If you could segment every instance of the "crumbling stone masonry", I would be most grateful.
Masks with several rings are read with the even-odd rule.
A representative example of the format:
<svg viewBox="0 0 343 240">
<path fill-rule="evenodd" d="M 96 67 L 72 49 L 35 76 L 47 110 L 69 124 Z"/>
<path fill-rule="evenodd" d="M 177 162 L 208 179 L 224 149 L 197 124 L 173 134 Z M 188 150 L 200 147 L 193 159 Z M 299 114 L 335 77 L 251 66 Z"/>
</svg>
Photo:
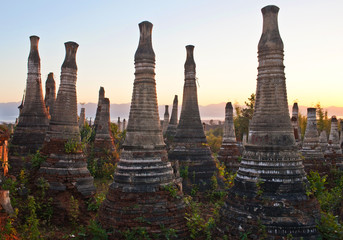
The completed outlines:
<svg viewBox="0 0 343 240">
<path fill-rule="evenodd" d="M 329 160 L 330 162 L 333 161 L 335 161 L 331 163 L 337 163 L 342 161 L 342 150 L 340 146 L 339 132 L 338 127 L 338 121 L 336 117 L 337 116 L 332 116 L 331 119 L 331 127 L 328 144 L 327 148 L 324 155 L 325 159 Z"/>
<path fill-rule="evenodd" d="M 263 20 L 263 31 L 258 46 L 258 57 L 259 61 L 256 94 L 256 102 L 253 117 L 250 123 L 248 143 L 246 145 L 234 185 L 229 191 L 228 197 L 220 212 L 220 223 L 217 228 L 219 237 L 228 236 L 228 239 L 240 239 L 240 233 L 246 233 L 249 239 L 258 239 L 262 237 L 268 239 L 284 239 L 291 234 L 294 239 L 317 239 L 319 235 L 316 228 L 316 222 L 319 218 L 319 207 L 317 201 L 308 197 L 305 190 L 307 181 L 301 159 L 296 145 L 288 109 L 283 60 L 283 43 L 279 33 L 277 21 L 278 7 L 274 6 L 267 6 L 262 8 Z"/>
<path fill-rule="evenodd" d="M 76 85 L 77 77 L 76 52 L 79 44 L 72 42 L 65 42 L 66 56 L 61 68 L 61 75 L 60 84 L 53 113 L 42 151 L 47 157 L 46 161 L 42 164 L 39 170 L 39 177 L 44 177 L 49 183 L 50 194 L 54 196 L 54 218 L 62 223 L 67 218 L 65 202 L 65 195 L 73 196 L 79 199 L 86 199 L 92 196 L 95 192 L 95 188 L 93 184 L 93 178 L 88 171 L 87 166 L 86 157 L 82 150 L 78 123 Z"/>
<path fill-rule="evenodd" d="M 169 124 L 169 106 L 167 105 L 165 105 L 165 110 L 163 123 L 162 128 L 163 137 L 165 135 Z"/>
<path fill-rule="evenodd" d="M 321 148 L 322 152 L 325 152 L 328 146 L 328 141 L 327 134 L 325 130 L 321 131 L 321 132 L 319 136 L 319 144 Z"/>
<path fill-rule="evenodd" d="M 99 119 L 98 121 L 93 148 L 94 152 L 94 156 L 97 158 L 109 158 L 109 157 L 114 160 L 117 158 L 116 148 L 115 147 L 113 137 L 111 133 L 110 126 L 110 102 L 108 98 L 104 98 L 102 101 L 102 105 L 101 110 L 99 114 Z"/>
<path fill-rule="evenodd" d="M 196 76 L 196 66 L 193 55 L 194 46 L 193 45 L 186 46 L 187 54 L 185 65 L 185 77 L 181 115 L 174 139 L 169 152 L 169 159 L 172 161 L 179 161 L 180 166 L 180 170 L 188 172 L 188 177 L 183 178 L 183 186 L 184 192 L 190 193 L 193 187 L 198 188 L 202 192 L 211 188 L 211 177 L 217 173 L 217 168 L 206 139 L 200 117 L 197 97 Z"/>
<path fill-rule="evenodd" d="M 79 119 L 78 123 L 79 125 L 79 129 L 82 129 L 84 127 L 85 123 L 85 108 L 81 108 L 80 116 Z"/>
<path fill-rule="evenodd" d="M 52 114 L 56 99 L 56 88 L 55 84 L 54 75 L 52 72 L 50 72 L 46 81 L 45 86 L 46 91 L 45 94 L 45 105 L 50 118 Z"/>
<path fill-rule="evenodd" d="M 321 166 L 324 162 L 324 154 L 321 147 L 319 140 L 319 136 L 317 128 L 316 112 L 316 108 L 308 108 L 307 111 L 307 123 L 303 142 L 301 152 L 304 158 L 303 165 L 304 163 L 305 170 L 306 172 L 310 172 L 311 170 L 315 171 L 316 170 L 320 171 Z"/>
<path fill-rule="evenodd" d="M 17 175 L 24 166 L 22 158 L 34 153 L 41 148 L 44 141 L 45 134 L 49 124 L 48 114 L 44 103 L 42 90 L 40 64 L 40 58 L 38 50 L 39 37 L 35 36 L 30 36 L 31 47 L 28 59 L 28 71 L 24 104 L 20 112 L 18 125 L 16 127 L 11 143 L 9 151 L 9 156 L 10 174 Z"/>
<path fill-rule="evenodd" d="M 235 172 L 238 170 L 239 164 L 238 158 L 240 155 L 240 153 L 236 138 L 234 125 L 233 118 L 233 109 L 232 104 L 233 103 L 229 102 L 226 104 L 225 111 L 225 118 L 223 130 L 223 139 L 221 147 L 218 153 L 218 160 L 221 162 L 225 163 L 225 165 L 228 171 Z"/>
<path fill-rule="evenodd" d="M 103 87 L 100 87 L 99 92 L 98 103 L 96 112 L 96 116 L 94 121 L 94 125 L 93 127 L 95 131 L 96 131 L 98 124 L 99 119 L 102 106 L 102 103 L 105 97 L 105 92 Z"/>
<path fill-rule="evenodd" d="M 158 110 L 155 76 L 155 55 L 152 46 L 151 38 L 152 26 L 150 22 L 145 21 L 139 24 L 140 32 L 140 40 L 135 56 L 135 79 L 126 136 L 121 157 L 114 174 L 114 182 L 109 186 L 109 191 L 99 211 L 99 220 L 104 228 L 114 228 L 112 239 L 120 239 L 119 231 L 133 230 L 139 228 L 144 228 L 150 233 L 157 235 L 162 233 L 161 225 L 166 229 L 175 229 L 179 239 L 185 238 L 186 224 L 184 217 L 185 207 L 182 197 L 181 181 L 176 167 L 174 170 L 168 159 L 165 145 L 163 139 Z M 172 190 L 175 195 L 171 194 Z"/>
<path fill-rule="evenodd" d="M 171 115 L 169 123 L 166 131 L 165 136 L 167 140 L 167 142 L 172 142 L 174 137 L 175 136 L 178 123 L 178 97 L 176 94 L 173 101 L 173 106 Z"/>
<path fill-rule="evenodd" d="M 301 131 L 298 116 L 299 116 L 299 112 L 298 103 L 294 103 L 293 105 L 292 112 L 292 116 L 291 121 L 294 133 L 296 143 L 299 148 L 301 148 L 301 142 L 302 144 L 301 135 Z"/>
</svg>

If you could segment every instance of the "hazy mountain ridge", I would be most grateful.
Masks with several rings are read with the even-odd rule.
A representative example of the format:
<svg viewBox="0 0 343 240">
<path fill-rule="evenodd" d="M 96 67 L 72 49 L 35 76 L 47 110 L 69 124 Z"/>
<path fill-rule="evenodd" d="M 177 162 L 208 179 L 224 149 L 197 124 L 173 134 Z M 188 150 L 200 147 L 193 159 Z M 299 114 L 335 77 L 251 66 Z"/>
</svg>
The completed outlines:
<svg viewBox="0 0 343 240">
<path fill-rule="evenodd" d="M 225 102 L 207 105 L 205 106 L 199 105 L 199 109 L 201 116 L 202 120 L 208 120 L 213 119 L 224 120 L 225 114 Z M 20 102 L 10 102 L 6 103 L 0 103 L 0 122 L 14 122 L 19 114 L 18 107 L 20 104 Z M 130 103 L 126 103 L 124 104 L 111 104 L 111 121 L 116 122 L 118 117 L 120 117 L 122 122 L 125 117 L 126 121 L 129 117 Z M 94 120 L 96 111 L 97 105 L 96 103 L 87 103 L 82 106 L 86 108 L 86 118 Z M 332 106 L 323 108 L 328 111 L 328 116 L 336 115 L 338 118 L 343 117 L 343 107 Z M 159 114 L 161 119 L 163 119 L 165 109 L 165 105 L 159 105 Z M 299 110 L 302 115 L 307 115 L 307 106 L 299 106 Z M 172 107 L 172 103 L 169 106 L 169 115 L 171 115 Z M 78 104 L 78 112 L 80 112 L 81 104 Z M 288 106 L 291 114 L 292 105 Z M 179 105 L 179 115 L 181 111 L 181 105 Z"/>
</svg>

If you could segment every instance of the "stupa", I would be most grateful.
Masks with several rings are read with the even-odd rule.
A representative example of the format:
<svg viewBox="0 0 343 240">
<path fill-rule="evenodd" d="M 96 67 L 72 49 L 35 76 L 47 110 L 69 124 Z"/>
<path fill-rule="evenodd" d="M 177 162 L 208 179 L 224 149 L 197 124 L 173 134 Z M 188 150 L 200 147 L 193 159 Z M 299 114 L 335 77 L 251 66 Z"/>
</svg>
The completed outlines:
<svg viewBox="0 0 343 240">
<path fill-rule="evenodd" d="M 221 162 L 225 163 L 226 169 L 231 172 L 236 172 L 238 169 L 239 165 L 238 158 L 240 155 L 240 153 L 236 138 L 234 125 L 233 118 L 233 109 L 232 104 L 233 103 L 229 102 L 226 104 L 225 111 L 225 119 L 223 129 L 223 139 L 221 147 L 218 153 L 218 160 Z"/>
<path fill-rule="evenodd" d="M 31 47 L 28 59 L 28 70 L 25 96 L 22 108 L 20 112 L 18 125 L 16 126 L 9 150 L 9 157 L 10 173 L 14 175 L 19 174 L 20 170 L 24 167 L 25 163 L 22 158 L 34 153 L 42 147 L 47 129 L 49 124 L 48 113 L 44 104 L 41 80 L 41 73 L 40 58 L 38 50 L 39 37 L 35 36 L 31 36 L 30 39 Z"/>
<path fill-rule="evenodd" d="M 183 179 L 183 188 L 185 192 L 190 193 L 193 188 L 199 189 L 202 192 L 211 188 L 211 177 L 217 174 L 217 169 L 205 136 L 203 126 L 201 122 L 199 111 L 197 95 L 196 78 L 196 66 L 193 55 L 194 46 L 189 45 L 186 46 L 187 54 L 185 65 L 185 78 L 183 94 L 182 108 L 179 123 L 168 156 L 171 161 L 179 161 L 180 167 L 183 172 L 188 172 Z"/>
<path fill-rule="evenodd" d="M 155 55 L 152 47 L 151 34 L 153 25 L 149 22 L 145 21 L 139 24 L 140 32 L 140 40 L 135 56 L 135 77 L 131 104 L 126 136 L 121 157 L 114 174 L 114 180 L 110 187 L 107 195 L 99 211 L 99 220 L 104 228 L 111 228 L 115 229 L 113 238 L 118 239 L 124 237 L 118 232 L 143 228 L 150 234 L 158 235 L 162 233 L 162 225 L 165 229 L 174 228 L 179 238 L 184 238 L 186 229 L 186 223 L 184 218 L 185 206 L 182 197 L 181 181 L 176 167 L 174 170 L 168 159 L 166 148 L 163 139 L 158 110 L 155 75 Z M 175 190 L 175 195 L 171 196 L 169 189 Z"/>
<path fill-rule="evenodd" d="M 316 222 L 319 218 L 319 210 L 318 203 L 313 198 L 309 198 L 306 194 L 306 179 L 304 169 L 295 140 L 289 114 L 283 60 L 283 43 L 279 33 L 277 17 L 279 8 L 275 6 L 267 6 L 262 8 L 263 20 L 263 29 L 261 38 L 258 45 L 258 58 L 259 62 L 256 92 L 256 102 L 253 117 L 250 123 L 249 136 L 235 180 L 234 185 L 229 191 L 228 197 L 220 212 L 220 223 L 217 228 L 221 237 L 225 235 L 230 239 L 240 239 L 240 235 L 246 234 L 248 239 L 260 239 L 264 234 L 266 239 L 281 239 L 291 235 L 295 239 L 315 239 L 319 236 L 316 226 Z"/>
<path fill-rule="evenodd" d="M 175 136 L 178 123 L 178 96 L 176 95 L 175 94 L 173 102 L 173 106 L 171 115 L 165 135 L 167 140 L 167 142 L 172 142 L 174 137 Z"/>
<path fill-rule="evenodd" d="M 50 116 L 51 117 L 56 99 L 56 86 L 54 78 L 54 74 L 51 72 L 50 72 L 46 81 L 45 86 L 46 91 L 45 92 L 45 105 Z"/>
</svg>

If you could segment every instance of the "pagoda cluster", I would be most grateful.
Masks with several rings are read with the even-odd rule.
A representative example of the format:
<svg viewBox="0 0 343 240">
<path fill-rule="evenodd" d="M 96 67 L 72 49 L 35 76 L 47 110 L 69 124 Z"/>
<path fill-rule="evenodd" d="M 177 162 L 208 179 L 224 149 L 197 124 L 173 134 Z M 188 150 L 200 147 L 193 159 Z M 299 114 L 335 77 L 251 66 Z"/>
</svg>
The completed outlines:
<svg viewBox="0 0 343 240">
<path fill-rule="evenodd" d="M 46 82 L 45 99 L 42 92 L 40 59 L 38 48 L 39 36 L 30 36 L 31 46 L 28 61 L 28 70 L 25 93 L 20 107 L 20 111 L 9 149 L 9 173 L 15 177 L 21 177 L 23 169 L 30 171 L 33 185 L 38 186 L 42 181 L 46 181 L 54 210 L 52 218 L 55 223 L 69 222 L 73 200 L 77 199 L 81 213 L 80 221 L 86 222 L 90 217 L 86 210 L 94 198 L 96 191 L 94 181 L 99 169 L 111 171 L 111 180 L 106 197 L 100 206 L 96 220 L 108 231 L 110 239 L 122 239 L 131 231 L 143 230 L 154 239 L 161 239 L 163 234 L 172 229 L 178 239 L 188 239 L 190 233 L 190 223 L 193 216 L 190 212 L 200 206 L 190 204 L 189 196 L 204 203 L 219 189 L 223 190 L 228 183 L 223 177 L 223 169 L 237 175 L 226 192 L 227 197 L 219 212 L 217 225 L 211 231 L 217 239 L 241 239 L 248 234 L 251 239 L 285 239 L 291 236 L 295 239 L 318 239 L 320 235 L 316 227 L 321 215 L 317 200 L 307 195 L 308 182 L 305 171 L 316 170 L 323 172 L 328 171 L 327 166 L 342 166 L 343 123 L 340 131 L 337 118 L 332 116 L 330 134 L 317 131 L 316 108 L 308 108 L 306 129 L 301 129 L 298 104 L 294 103 L 291 118 L 288 109 L 286 82 L 284 70 L 284 45 L 279 32 L 277 16 L 280 8 L 268 5 L 262 9 L 263 21 L 262 34 L 258 44 L 258 69 L 254 111 L 249 124 L 248 134 L 243 137 L 243 141 L 237 141 L 234 120 L 234 109 L 231 102 L 226 102 L 221 146 L 216 156 L 212 152 L 205 136 L 207 125 L 201 121 L 198 103 L 196 68 L 193 45 L 186 46 L 182 103 L 179 117 L 178 112 L 178 95 L 174 96 L 172 108 L 166 105 L 163 120 L 159 118 L 155 73 L 155 54 L 152 43 L 152 23 L 145 21 L 139 24 L 140 38 L 134 57 L 135 68 L 131 103 L 128 122 L 119 118 L 116 124 L 110 122 L 110 99 L 105 97 L 105 89 L 100 87 L 95 119 L 93 125 L 86 117 L 85 107 L 82 107 L 78 117 L 76 82 L 77 74 L 76 54 L 79 45 L 74 42 L 65 42 L 66 55 L 61 68 L 59 88 L 56 95 L 54 73 L 49 73 Z M 0 183 L 0 207 L 12 212 L 7 191 L 3 194 Z M 37 164 L 37 156 L 45 159 Z M 4 151 L 0 144 L 0 154 Z"/>
</svg>

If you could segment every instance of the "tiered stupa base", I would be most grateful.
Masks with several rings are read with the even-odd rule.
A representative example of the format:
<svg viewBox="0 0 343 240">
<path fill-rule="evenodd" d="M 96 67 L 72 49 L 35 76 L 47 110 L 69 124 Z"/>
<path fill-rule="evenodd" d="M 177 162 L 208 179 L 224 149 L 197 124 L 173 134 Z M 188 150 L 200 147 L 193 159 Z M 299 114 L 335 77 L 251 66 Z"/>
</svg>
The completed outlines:
<svg viewBox="0 0 343 240">
<path fill-rule="evenodd" d="M 227 171 L 234 172 L 236 172 L 237 171 L 239 167 L 239 163 L 238 159 L 241 154 L 238 146 L 237 143 L 224 143 L 224 141 L 218 153 L 218 161 L 225 164 Z"/>
<path fill-rule="evenodd" d="M 17 126 L 10 146 L 9 153 L 9 163 L 10 167 L 9 172 L 11 175 L 18 176 L 21 170 L 27 167 L 29 167 L 26 163 L 26 161 L 23 161 L 23 157 L 30 159 L 30 155 L 35 154 L 37 150 L 38 150 L 42 147 L 46 133 L 47 127 L 25 127 Z"/>
<path fill-rule="evenodd" d="M 118 163 L 113 182 L 110 187 L 106 199 L 103 203 L 99 212 L 99 220 L 105 229 L 115 228 L 112 239 L 120 239 L 122 233 L 126 231 L 141 228 L 145 228 L 152 237 L 162 233 L 164 229 L 175 229 L 179 239 L 184 238 L 186 233 L 185 210 L 185 206 L 182 193 L 181 180 L 178 176 L 178 169 L 173 169 L 170 162 L 167 161 L 167 155 L 165 150 L 150 150 L 126 151 L 124 150 Z"/>
<path fill-rule="evenodd" d="M 169 159 L 172 161 L 179 161 L 180 171 L 183 177 L 183 191 L 189 195 L 194 187 L 201 192 L 204 192 L 211 189 L 212 185 L 211 184 L 213 175 L 217 177 L 218 170 L 215 162 L 208 147 L 209 146 L 204 146 L 204 143 L 174 143 L 171 150 L 169 154 Z"/>
<path fill-rule="evenodd" d="M 319 208 L 317 201 L 313 199 L 308 199 L 306 195 L 302 196 L 289 195 L 259 196 L 247 196 L 239 193 L 236 189 L 232 189 L 229 193 L 225 204 L 220 213 L 222 217 L 220 221 L 219 227 L 218 237 L 228 236 L 228 239 L 243 239 L 241 238 L 245 233 L 248 239 L 285 239 L 290 236 L 294 239 L 303 239 L 312 240 L 318 239 L 319 235 L 317 231 L 315 219 L 320 217 L 312 211 Z"/>
<path fill-rule="evenodd" d="M 304 184 L 306 181 L 298 153 L 294 149 L 284 150 L 279 150 L 266 149 L 258 151 L 251 147 L 247 147 L 235 180 L 235 186 L 229 190 L 228 197 L 220 213 L 221 219 L 218 228 L 218 236 L 222 237 L 226 235 L 231 239 L 241 239 L 241 236 L 245 234 L 248 239 L 283 239 L 291 235 L 295 239 L 317 239 L 319 236 L 316 226 L 316 219 L 319 219 L 319 207 L 318 202 L 314 199 L 307 197 Z M 226 228 L 230 225 L 230 229 Z"/>
<path fill-rule="evenodd" d="M 86 208 L 86 200 L 90 198 L 94 195 L 96 190 L 93 183 L 93 178 L 90 174 L 87 168 L 86 156 L 82 152 L 70 153 L 65 153 L 65 140 L 50 140 L 50 142 L 43 147 L 42 152 L 47 155 L 46 162 L 42 163 L 38 173 L 38 178 L 43 177 L 49 184 L 49 188 L 48 195 L 53 197 L 54 217 L 53 221 L 59 224 L 65 223 L 68 219 L 68 214 L 70 207 L 70 198 L 73 197 L 78 200 L 81 209 Z"/>
</svg>

